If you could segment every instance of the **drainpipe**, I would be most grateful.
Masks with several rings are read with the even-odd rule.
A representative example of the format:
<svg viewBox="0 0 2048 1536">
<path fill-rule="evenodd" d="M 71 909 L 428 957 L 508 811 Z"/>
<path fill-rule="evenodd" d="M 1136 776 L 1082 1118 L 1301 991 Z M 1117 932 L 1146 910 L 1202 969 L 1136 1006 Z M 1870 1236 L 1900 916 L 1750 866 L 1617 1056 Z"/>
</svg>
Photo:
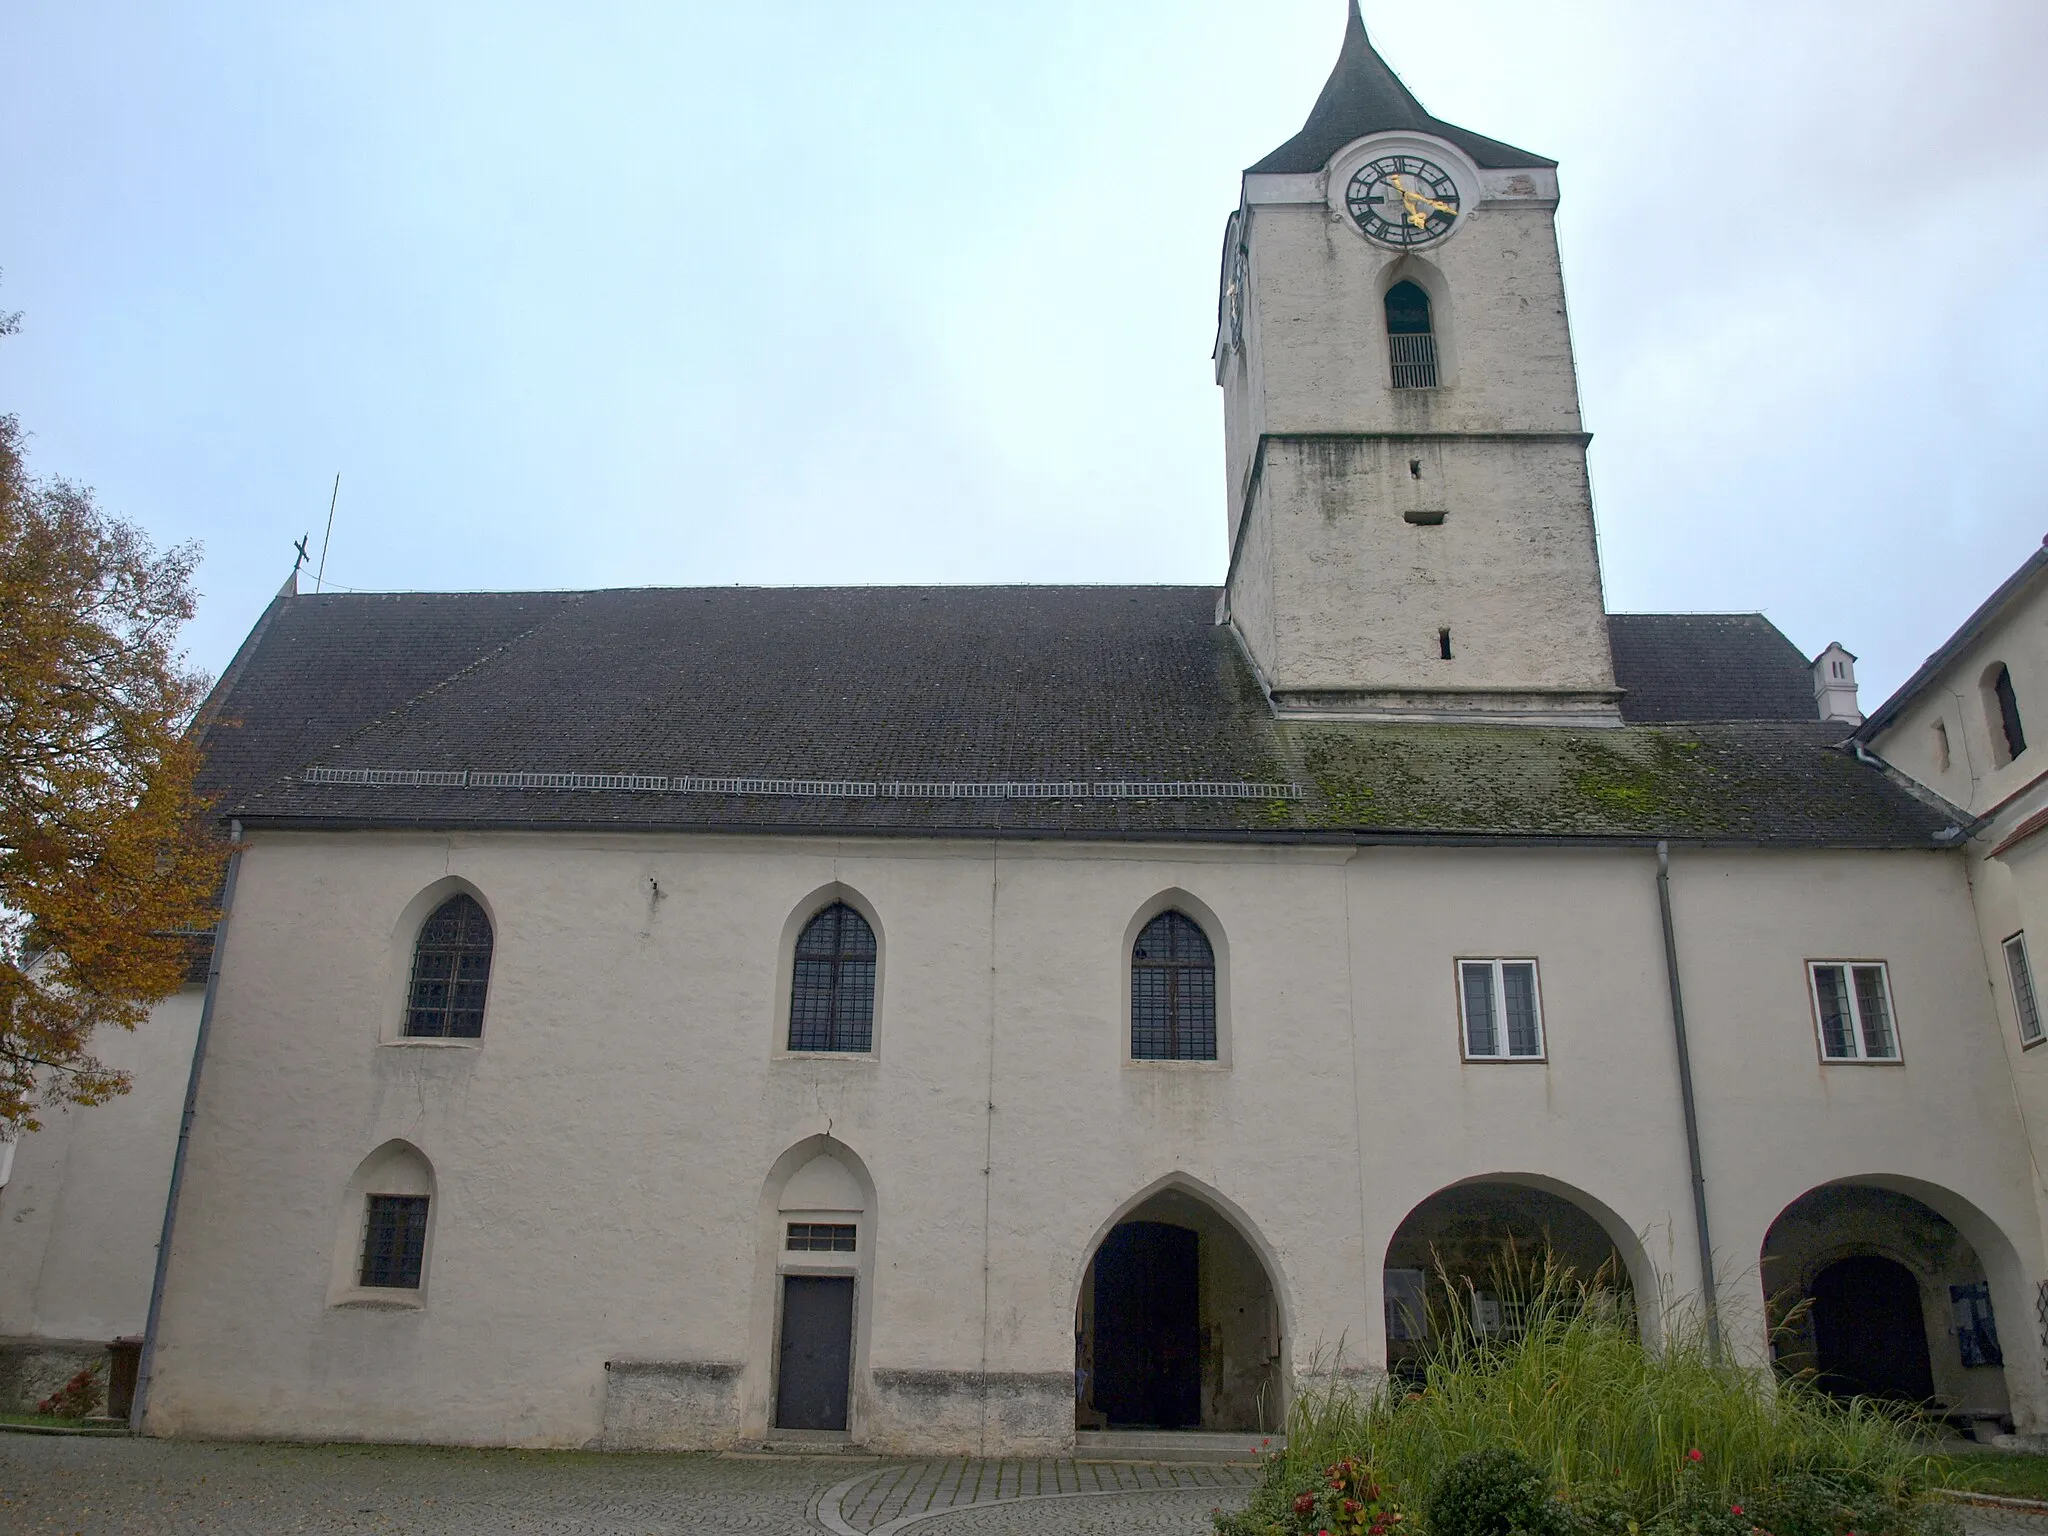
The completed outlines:
<svg viewBox="0 0 2048 1536">
<path fill-rule="evenodd" d="M 1698 1246 L 1701 1266 L 1701 1293 L 1710 1357 L 1718 1360 L 1721 1354 L 1715 1275 L 1695 1096 L 1683 1002 L 1670 885 L 1668 840 L 1657 843 L 1658 872 L 1657 883 L 1673 1029 L 1677 1059 Z"/>
<path fill-rule="evenodd" d="M 242 823 L 237 819 L 230 822 L 230 840 L 234 846 L 227 865 L 220 912 L 215 926 L 200 1020 L 196 1034 L 168 1191 L 157 1249 L 144 1338 L 129 1422 L 131 1432 L 141 1432 L 152 1380 L 163 1296 L 178 1204 L 184 1176 L 204 1059 L 216 1002 L 224 943 L 241 861 Z"/>
</svg>

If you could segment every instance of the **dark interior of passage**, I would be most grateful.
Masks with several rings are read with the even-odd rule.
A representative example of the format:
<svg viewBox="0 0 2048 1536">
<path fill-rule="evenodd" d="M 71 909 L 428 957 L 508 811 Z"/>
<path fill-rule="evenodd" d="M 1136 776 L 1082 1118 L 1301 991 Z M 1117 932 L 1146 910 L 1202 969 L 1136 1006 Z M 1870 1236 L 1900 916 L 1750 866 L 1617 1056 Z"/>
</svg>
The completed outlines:
<svg viewBox="0 0 2048 1536">
<path fill-rule="evenodd" d="M 1094 1270 L 1094 1401 L 1113 1428 L 1191 1429 L 1201 1425 L 1201 1344 L 1199 1234 L 1191 1229 L 1159 1222 L 1134 1221 L 1114 1227 L 1097 1252 Z"/>
<path fill-rule="evenodd" d="M 851 1277 L 785 1275 L 776 1399 L 776 1425 L 786 1429 L 844 1431 L 848 1426 L 848 1405 L 852 1344 L 854 1282 Z"/>
<path fill-rule="evenodd" d="M 1839 1260 L 1816 1275 L 1810 1289 L 1818 1385 L 1842 1397 L 1861 1395 L 1913 1403 L 1927 1402 L 1935 1394 L 1918 1281 L 1904 1266 L 1878 1255 L 1860 1255 Z"/>
</svg>

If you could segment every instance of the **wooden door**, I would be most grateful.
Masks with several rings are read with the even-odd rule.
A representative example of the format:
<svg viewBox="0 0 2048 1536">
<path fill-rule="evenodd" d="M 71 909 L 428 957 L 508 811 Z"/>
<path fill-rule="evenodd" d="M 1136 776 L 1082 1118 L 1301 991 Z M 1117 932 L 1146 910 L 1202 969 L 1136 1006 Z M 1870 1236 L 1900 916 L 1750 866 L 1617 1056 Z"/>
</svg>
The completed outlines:
<svg viewBox="0 0 2048 1536">
<path fill-rule="evenodd" d="M 845 1431 L 848 1426 L 848 1405 L 852 1349 L 854 1282 L 851 1277 L 785 1275 L 777 1384 L 777 1427 L 791 1429 Z"/>
<path fill-rule="evenodd" d="M 1196 1231 L 1170 1224 L 1139 1221 L 1117 1225 L 1103 1242 L 1095 1259 L 1095 1403 L 1113 1427 L 1198 1428 L 1201 1420 L 1199 1241 Z"/>
</svg>

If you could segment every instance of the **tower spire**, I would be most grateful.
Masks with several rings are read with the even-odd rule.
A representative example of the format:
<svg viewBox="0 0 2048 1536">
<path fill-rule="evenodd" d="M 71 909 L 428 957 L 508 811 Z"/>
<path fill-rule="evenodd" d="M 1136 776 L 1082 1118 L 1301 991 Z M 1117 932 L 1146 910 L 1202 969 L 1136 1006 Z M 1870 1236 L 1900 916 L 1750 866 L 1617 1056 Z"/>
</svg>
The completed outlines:
<svg viewBox="0 0 2048 1536">
<path fill-rule="evenodd" d="M 1359 0 L 1348 0 L 1348 17 L 1338 60 L 1300 133 L 1248 169 L 1248 174 L 1312 173 L 1321 170 L 1338 149 L 1359 138 L 1378 132 L 1405 130 L 1429 133 L 1460 146 L 1483 168 L 1552 167 L 1555 162 L 1443 122 L 1432 117 L 1373 46 L 1366 31 Z"/>
</svg>

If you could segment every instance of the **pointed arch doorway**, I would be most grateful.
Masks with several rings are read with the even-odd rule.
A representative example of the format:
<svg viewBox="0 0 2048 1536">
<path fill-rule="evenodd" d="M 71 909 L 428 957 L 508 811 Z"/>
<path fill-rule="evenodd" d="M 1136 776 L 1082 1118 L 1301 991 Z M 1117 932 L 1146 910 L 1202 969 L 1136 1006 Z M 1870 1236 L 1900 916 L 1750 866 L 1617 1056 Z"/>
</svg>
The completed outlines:
<svg viewBox="0 0 2048 1536">
<path fill-rule="evenodd" d="M 1101 1239 L 1083 1277 L 1076 1312 L 1076 1427 L 1083 1430 L 1254 1431 L 1274 1429 L 1284 1420 L 1281 1316 L 1275 1289 L 1259 1255 L 1233 1221 L 1199 1195 L 1176 1186 L 1152 1195 L 1126 1214 Z"/>
</svg>

